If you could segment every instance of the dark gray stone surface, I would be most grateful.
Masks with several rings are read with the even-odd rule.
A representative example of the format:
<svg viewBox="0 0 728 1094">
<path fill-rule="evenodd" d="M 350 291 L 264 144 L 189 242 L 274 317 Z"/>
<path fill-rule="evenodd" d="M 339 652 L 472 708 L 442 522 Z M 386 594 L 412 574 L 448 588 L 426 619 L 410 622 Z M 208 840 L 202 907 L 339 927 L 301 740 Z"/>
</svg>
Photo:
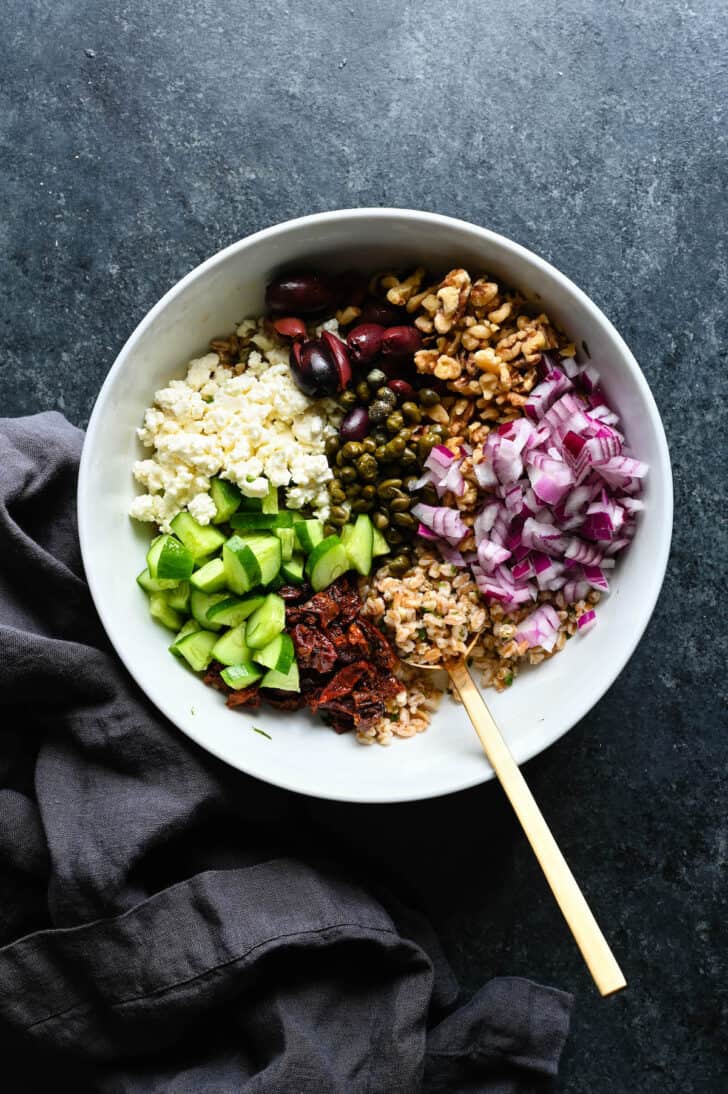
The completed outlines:
<svg viewBox="0 0 728 1094">
<path fill-rule="evenodd" d="M 714 1094 L 726 1088 L 726 866 L 725 631 L 720 596 L 725 587 L 726 269 L 726 129 L 728 8 L 714 0 L 528 3 L 391 4 L 259 3 L 153 0 L 31 0 L 0 7 L 0 282 L 1 288 L 0 409 L 11 416 L 57 407 L 82 426 L 115 353 L 143 314 L 176 279 L 218 248 L 265 225 L 307 212 L 359 205 L 402 205 L 453 214 L 499 230 L 551 260 L 586 290 L 614 321 L 640 359 L 663 415 L 674 461 L 677 517 L 673 553 L 665 590 L 641 647 L 608 695 L 568 737 L 527 767 L 531 784 L 626 969 L 630 990 L 610 1000 L 598 999 L 536 866 L 494 785 L 432 803 L 371 809 L 311 804 L 322 833 L 349 832 L 347 843 L 406 883 L 436 924 L 467 991 L 499 971 L 543 978 L 578 994 L 560 1087 L 567 1094 Z"/>
</svg>

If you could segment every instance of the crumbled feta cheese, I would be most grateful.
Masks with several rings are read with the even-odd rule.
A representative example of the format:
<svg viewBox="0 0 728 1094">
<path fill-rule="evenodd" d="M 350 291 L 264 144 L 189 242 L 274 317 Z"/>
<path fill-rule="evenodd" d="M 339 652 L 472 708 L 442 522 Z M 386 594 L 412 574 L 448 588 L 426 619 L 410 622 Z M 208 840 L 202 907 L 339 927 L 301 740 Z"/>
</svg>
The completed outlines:
<svg viewBox="0 0 728 1094">
<path fill-rule="evenodd" d="M 212 521 L 216 509 L 209 496 L 210 479 L 219 474 L 238 485 L 245 496 L 265 498 L 271 484 L 285 489 L 287 504 L 293 508 L 311 507 L 320 520 L 328 518 L 329 502 L 326 484 L 332 477 L 324 452 L 325 440 L 336 432 L 341 410 L 331 398 L 313 402 L 297 388 L 290 374 L 287 348 L 272 343 L 260 320 L 245 320 L 238 328 L 238 335 L 251 339 L 256 348 L 250 351 L 244 372 L 237 374 L 211 353 L 190 362 L 185 380 L 173 380 L 155 393 L 154 406 L 146 411 L 143 425 L 137 432 L 141 443 L 154 450 L 151 458 L 135 462 L 133 476 L 148 492 L 135 499 L 130 512 L 138 520 L 156 521 L 165 532 L 174 516 L 186 507 L 202 525 Z M 339 325 L 332 319 L 321 327 L 336 333 Z"/>
<path fill-rule="evenodd" d="M 215 504 L 209 494 L 205 493 L 201 493 L 192 498 L 187 507 L 190 513 L 197 522 L 202 525 L 208 525 L 214 518 L 217 511 Z"/>
</svg>

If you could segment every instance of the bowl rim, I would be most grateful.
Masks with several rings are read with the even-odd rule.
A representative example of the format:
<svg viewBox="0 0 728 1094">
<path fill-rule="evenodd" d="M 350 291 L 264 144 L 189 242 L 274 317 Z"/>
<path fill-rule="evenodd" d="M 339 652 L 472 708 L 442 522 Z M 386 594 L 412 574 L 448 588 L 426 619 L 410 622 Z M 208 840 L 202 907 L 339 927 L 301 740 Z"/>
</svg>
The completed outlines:
<svg viewBox="0 0 728 1094">
<path fill-rule="evenodd" d="M 651 619 L 664 582 L 671 545 L 673 522 L 673 480 L 668 444 L 659 410 L 646 378 L 631 350 L 610 320 L 582 289 L 546 259 L 506 236 L 466 220 L 424 210 L 390 207 L 354 207 L 314 213 L 279 222 L 237 240 L 205 259 L 170 287 L 135 327 L 119 351 L 100 388 L 88 422 L 81 455 L 77 489 L 77 517 L 81 555 L 89 591 L 107 637 L 128 673 L 154 706 L 180 731 L 219 759 L 250 776 L 248 771 L 232 763 L 222 751 L 203 743 L 179 725 L 165 704 L 140 685 L 123 643 L 118 638 L 115 622 L 106 615 L 91 561 L 91 506 L 88 502 L 90 456 L 102 423 L 111 386 L 138 340 L 170 303 L 192 284 L 239 251 L 299 228 L 341 220 L 386 220 L 392 218 L 466 231 L 489 243 L 523 257 L 535 269 L 551 277 L 567 294 L 576 297 L 620 350 L 655 428 L 661 474 L 664 478 L 665 504 L 661 514 L 660 551 L 654 560 L 653 575 L 658 575 L 631 640 L 620 647 L 607 681 L 596 696 L 591 695 L 580 705 L 576 716 L 543 744 L 516 751 L 515 760 L 521 765 L 552 746 L 584 718 L 607 693 L 630 660 Z M 495 778 L 491 766 L 484 762 L 482 775 L 461 778 L 435 791 L 373 795 L 315 793 L 300 780 L 257 774 L 253 776 L 283 789 L 323 799 L 361 804 L 381 804 L 425 800 L 469 789 Z"/>
</svg>

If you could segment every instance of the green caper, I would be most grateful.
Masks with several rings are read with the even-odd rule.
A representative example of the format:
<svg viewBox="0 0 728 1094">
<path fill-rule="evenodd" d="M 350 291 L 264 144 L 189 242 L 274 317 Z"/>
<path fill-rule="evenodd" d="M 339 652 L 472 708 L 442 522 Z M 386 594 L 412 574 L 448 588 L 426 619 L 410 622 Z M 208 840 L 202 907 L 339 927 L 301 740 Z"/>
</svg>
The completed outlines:
<svg viewBox="0 0 728 1094">
<path fill-rule="evenodd" d="M 417 465 L 418 459 L 416 452 L 411 447 L 405 447 L 405 448 L 400 458 L 402 466 L 411 468 Z"/>
<path fill-rule="evenodd" d="M 421 422 L 421 412 L 418 406 L 413 402 L 410 401 L 403 403 L 400 409 L 406 421 L 411 423 L 418 424 Z"/>
<path fill-rule="evenodd" d="M 329 493 L 332 500 L 336 503 L 343 502 L 346 498 L 346 492 L 340 483 L 334 480 L 329 487 Z"/>
<path fill-rule="evenodd" d="M 371 389 L 366 381 L 360 381 L 355 388 L 358 399 L 365 403 L 369 402 L 371 395 Z"/>
<path fill-rule="evenodd" d="M 370 499 L 376 497 L 376 487 L 370 483 L 363 486 L 361 490 L 361 495 L 363 498 Z"/>
<path fill-rule="evenodd" d="M 386 500 L 396 496 L 403 481 L 399 478 L 389 478 L 380 482 L 377 487 L 377 492 L 380 497 Z"/>
<path fill-rule="evenodd" d="M 425 461 L 431 450 L 437 442 L 438 438 L 434 434 L 427 432 L 420 437 L 417 442 L 417 453 L 421 461 Z"/>
<path fill-rule="evenodd" d="M 348 519 L 348 512 L 343 506 L 335 506 L 331 508 L 329 515 L 329 523 L 339 526 L 347 523 Z"/>
<path fill-rule="evenodd" d="M 385 529 L 383 534 L 388 543 L 392 545 L 396 545 L 403 542 L 403 538 L 402 533 L 395 528 L 390 527 Z"/>
<path fill-rule="evenodd" d="M 404 512 L 395 512 L 392 516 L 392 521 L 398 528 L 407 530 L 414 529 L 417 523 L 415 519 L 411 514 Z"/>
<path fill-rule="evenodd" d="M 357 402 L 357 394 L 352 389 L 344 390 L 339 397 L 339 404 L 345 409 L 351 409 Z"/>
<path fill-rule="evenodd" d="M 355 482 L 347 485 L 346 490 L 346 494 L 347 498 L 351 500 L 360 496 L 362 489 L 361 483 Z"/>
<path fill-rule="evenodd" d="M 389 523 L 389 518 L 386 512 L 382 510 L 376 510 L 372 516 L 372 521 L 376 528 L 382 531 L 388 527 Z"/>
<path fill-rule="evenodd" d="M 371 437 L 367 437 L 361 442 L 365 453 L 373 454 L 376 450 L 377 444 Z"/>
<path fill-rule="evenodd" d="M 350 465 L 346 465 L 340 469 L 339 476 L 342 483 L 348 484 L 356 481 L 357 477 L 356 468 Z"/>
<path fill-rule="evenodd" d="M 437 438 L 441 438 L 444 436 L 445 432 L 444 426 L 441 423 L 435 422 L 429 426 L 429 431 L 434 434 L 435 434 Z"/>
<path fill-rule="evenodd" d="M 360 477 L 366 481 L 372 481 L 378 475 L 378 463 L 375 457 L 368 453 L 364 453 L 357 461 L 357 469 Z"/>
<path fill-rule="evenodd" d="M 410 427 L 406 426 L 400 430 L 398 435 L 407 442 L 411 439 L 413 430 Z"/>
<path fill-rule="evenodd" d="M 394 410 L 397 404 L 397 397 L 394 391 L 389 386 L 384 386 L 377 389 L 376 396 L 377 400 L 387 404 L 390 410 Z"/>
<path fill-rule="evenodd" d="M 329 458 L 333 458 L 339 450 L 340 441 L 338 436 L 330 436 L 325 443 L 325 453 Z"/>
<path fill-rule="evenodd" d="M 362 498 L 360 498 L 351 503 L 351 509 L 353 513 L 366 513 L 370 512 L 373 506 L 373 501 Z"/>
<path fill-rule="evenodd" d="M 410 566 L 409 559 L 405 556 L 397 556 L 387 563 L 390 574 L 396 577 L 400 577 L 406 573 Z"/>
<path fill-rule="evenodd" d="M 409 492 L 414 490 L 418 481 L 418 477 L 414 475 L 410 475 L 405 477 L 403 481 L 403 487 Z"/>
<path fill-rule="evenodd" d="M 388 432 L 392 435 L 396 434 L 404 427 L 404 419 L 402 415 L 398 410 L 388 415 L 386 422 L 386 427 Z"/>
<path fill-rule="evenodd" d="M 382 400 L 376 399 L 371 404 L 369 408 L 369 418 L 371 422 L 376 423 L 383 422 L 389 414 L 391 409 L 388 403 L 383 402 Z"/>
<path fill-rule="evenodd" d="M 338 533 L 338 527 L 327 522 L 324 526 L 324 536 L 329 536 Z"/>
<path fill-rule="evenodd" d="M 406 446 L 406 442 L 400 437 L 393 437 L 385 447 L 385 458 L 390 459 L 398 459 L 402 454 Z"/>
<path fill-rule="evenodd" d="M 352 461 L 359 458 L 363 454 L 364 450 L 362 444 L 357 441 L 348 441 L 341 450 L 344 459 Z"/>
<path fill-rule="evenodd" d="M 427 388 L 421 388 L 418 394 L 420 404 L 427 407 L 432 406 L 440 402 L 440 395 L 435 390 Z"/>
<path fill-rule="evenodd" d="M 380 369 L 374 367 L 367 375 L 366 380 L 372 387 L 377 388 L 386 383 L 387 377 L 385 373 Z"/>
<path fill-rule="evenodd" d="M 435 487 L 427 483 L 421 492 L 421 500 L 426 504 L 434 506 L 438 506 L 440 504 Z"/>
<path fill-rule="evenodd" d="M 344 457 L 343 452 L 340 448 L 336 454 L 335 459 L 335 463 L 336 467 L 341 468 L 344 462 Z"/>
<path fill-rule="evenodd" d="M 389 506 L 390 512 L 395 513 L 407 512 L 410 508 L 413 500 L 407 496 L 403 497 L 396 497 L 391 500 Z"/>
<path fill-rule="evenodd" d="M 386 443 L 381 445 L 376 448 L 375 453 L 376 459 L 383 462 L 386 458 Z"/>
<path fill-rule="evenodd" d="M 377 430 L 371 435 L 371 439 L 374 441 L 377 446 L 385 445 L 388 440 L 388 436 L 385 432 L 381 430 Z"/>
</svg>

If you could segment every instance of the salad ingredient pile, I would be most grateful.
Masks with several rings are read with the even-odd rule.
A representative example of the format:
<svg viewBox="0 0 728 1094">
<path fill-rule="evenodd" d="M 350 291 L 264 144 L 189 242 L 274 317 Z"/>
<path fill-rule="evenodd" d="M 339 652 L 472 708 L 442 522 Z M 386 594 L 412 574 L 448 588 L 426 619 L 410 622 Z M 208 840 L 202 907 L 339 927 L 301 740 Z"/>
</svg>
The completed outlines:
<svg viewBox="0 0 728 1094">
<path fill-rule="evenodd" d="M 592 362 L 580 363 L 567 336 L 517 292 L 458 268 L 434 280 L 421 267 L 406 275 L 345 273 L 335 279 L 314 270 L 291 271 L 270 282 L 266 291 L 267 316 L 248 319 L 188 367 L 187 376 L 158 391 L 138 436 L 154 453 L 134 466 L 134 477 L 148 490 L 133 502 L 131 516 L 156 523 L 161 533 L 153 542 L 139 584 L 149 593 L 152 616 L 177 633 L 170 649 L 240 710 L 266 702 L 281 709 L 310 708 L 341 732 L 352 729 L 360 741 L 383 743 L 424 730 L 440 694 L 431 677 L 401 663 L 399 657 L 435 667 L 464 653 L 473 634 L 481 634 L 470 655 L 486 687 L 509 688 L 523 664 L 536 664 L 561 650 L 569 638 L 594 626 L 599 597 L 609 589 L 608 575 L 636 532 L 646 466 L 631 453 Z"/>
</svg>

